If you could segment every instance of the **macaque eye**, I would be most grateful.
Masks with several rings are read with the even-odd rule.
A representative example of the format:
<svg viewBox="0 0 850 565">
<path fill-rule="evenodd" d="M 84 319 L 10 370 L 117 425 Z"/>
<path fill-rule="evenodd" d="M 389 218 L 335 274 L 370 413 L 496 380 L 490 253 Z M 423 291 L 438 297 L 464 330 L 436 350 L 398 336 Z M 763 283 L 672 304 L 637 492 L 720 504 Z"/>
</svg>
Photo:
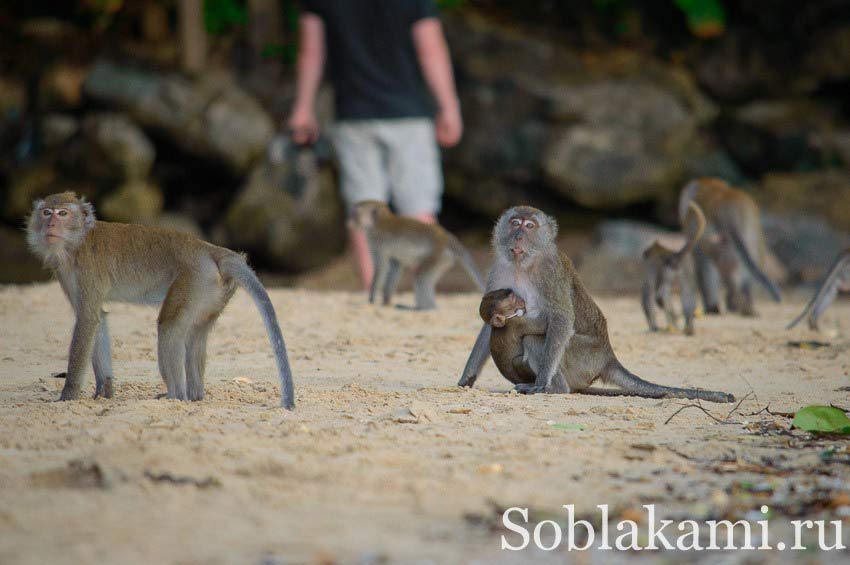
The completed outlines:
<svg viewBox="0 0 850 565">
<path fill-rule="evenodd" d="M 536 226 L 535 222 L 528 220 L 530 221 L 526 221 L 524 224 L 525 227 L 531 229 L 536 227 Z"/>
<path fill-rule="evenodd" d="M 48 209 L 43 209 L 42 214 L 44 217 L 48 217 L 52 215 L 52 210 Z"/>
<path fill-rule="evenodd" d="M 66 210 L 60 210 L 56 213 L 61 217 L 64 217 L 68 215 L 68 211 Z"/>
<path fill-rule="evenodd" d="M 522 225 L 522 220 L 518 219 L 519 218 L 513 218 L 510 223 L 514 226 L 518 226 Z"/>
</svg>

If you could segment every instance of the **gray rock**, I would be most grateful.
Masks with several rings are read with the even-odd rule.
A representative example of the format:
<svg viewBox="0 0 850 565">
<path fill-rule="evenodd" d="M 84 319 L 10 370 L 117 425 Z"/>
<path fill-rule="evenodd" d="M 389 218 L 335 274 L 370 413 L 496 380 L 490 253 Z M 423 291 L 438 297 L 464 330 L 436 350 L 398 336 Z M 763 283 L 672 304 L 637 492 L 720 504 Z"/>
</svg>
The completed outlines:
<svg viewBox="0 0 850 565">
<path fill-rule="evenodd" d="M 129 112 L 143 127 L 155 129 L 165 134 L 183 149 L 203 157 L 221 159 L 237 172 L 247 172 L 265 149 L 273 134 L 274 129 L 271 119 L 255 100 L 240 89 L 227 78 L 211 74 L 195 79 L 173 74 L 162 74 L 119 67 L 107 62 L 100 62 L 94 66 L 84 85 L 85 92 L 93 98 Z"/>
<path fill-rule="evenodd" d="M 850 232 L 831 227 L 822 217 L 801 213 L 786 215 L 766 213 L 762 215 L 762 223 L 768 245 L 788 270 L 789 280 L 794 283 L 815 283 L 822 280 L 837 255 L 850 245 Z"/>
<path fill-rule="evenodd" d="M 755 194 L 763 209 L 784 216 L 793 216 L 801 213 L 819 217 L 836 229 L 850 232 L 850 215 L 847 211 L 846 203 L 850 200 L 850 172 L 843 169 L 828 169 L 803 173 L 776 173 L 765 175 L 760 182 L 760 188 Z"/>
<path fill-rule="evenodd" d="M 87 137 L 93 144 L 101 155 L 107 159 L 117 171 L 119 178 L 130 180 L 145 179 L 151 171 L 155 157 L 155 150 L 153 145 L 139 127 L 134 124 L 127 116 L 122 114 L 107 113 L 88 115 L 83 122 L 83 129 Z"/>
<path fill-rule="evenodd" d="M 164 198 L 159 187 L 149 182 L 140 180 L 129 180 L 113 192 L 104 197 L 97 208 L 98 215 L 104 219 L 110 221 L 132 223 L 157 217 L 163 208 Z"/>
<path fill-rule="evenodd" d="M 294 271 L 303 271 L 324 264 L 327 260 L 340 252 L 343 240 L 343 210 L 331 171 L 319 169 L 313 151 L 303 149 L 295 157 L 278 162 L 265 159 L 254 167 L 233 203 L 227 211 L 221 232 L 229 246 L 244 251 L 273 267 Z"/>
<path fill-rule="evenodd" d="M 51 148 L 61 145 L 73 136 L 79 129 L 79 121 L 73 116 L 66 114 L 53 113 L 43 117 L 40 123 L 40 132 L 41 140 L 45 147 Z"/>
</svg>

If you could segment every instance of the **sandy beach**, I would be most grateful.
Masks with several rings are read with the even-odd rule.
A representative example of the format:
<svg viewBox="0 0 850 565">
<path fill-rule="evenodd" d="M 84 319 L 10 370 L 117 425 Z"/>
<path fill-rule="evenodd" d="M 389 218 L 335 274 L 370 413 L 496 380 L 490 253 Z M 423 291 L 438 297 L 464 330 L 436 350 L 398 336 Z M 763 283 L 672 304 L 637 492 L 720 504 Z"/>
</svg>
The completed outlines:
<svg viewBox="0 0 850 565">
<path fill-rule="evenodd" d="M 662 384 L 725 390 L 744 400 L 723 424 L 694 407 L 664 422 L 688 401 L 558 395 L 519 396 L 489 363 L 474 391 L 454 387 L 479 326 L 475 293 L 439 295 L 437 312 L 421 313 L 369 306 L 363 293 L 278 289 L 270 292 L 281 321 L 295 377 L 297 410 L 281 410 L 272 354 L 258 314 L 245 292 L 239 291 L 213 331 L 209 346 L 206 401 L 192 403 L 155 399 L 165 388 L 156 370 L 156 309 L 119 304 L 109 306 L 117 397 L 92 401 L 94 375 L 87 376 L 85 401 L 56 403 L 63 381 L 50 376 L 64 370 L 73 317 L 57 283 L 0 287 L 0 564 L 98 563 L 487 562 L 599 562 L 599 556 L 536 552 L 516 554 L 500 551 L 501 510 L 513 506 L 529 507 L 535 516 L 563 516 L 562 504 L 574 504 L 579 515 L 607 503 L 617 516 L 631 516 L 650 501 L 670 515 L 737 517 L 764 502 L 776 507 L 776 519 L 791 515 L 793 504 L 832 516 L 850 504 L 847 442 L 786 433 L 791 420 L 781 414 L 812 403 L 850 406 L 850 302 L 838 300 L 825 316 L 823 334 L 784 329 L 808 297 L 798 293 L 779 305 L 760 301 L 758 319 L 727 316 L 698 319 L 696 336 L 648 333 L 636 297 L 610 297 L 597 300 L 608 318 L 613 346 L 623 364 L 639 375 Z M 847 552 L 809 553 L 807 558 L 846 563 Z M 814 339 L 831 344 L 819 349 L 790 347 L 788 341 Z M 719 420 L 735 405 L 702 405 Z M 814 502 L 798 493 L 829 492 Z M 769 484 L 770 492 L 741 485 Z M 411 294 L 402 294 L 398 302 L 413 303 Z"/>
</svg>

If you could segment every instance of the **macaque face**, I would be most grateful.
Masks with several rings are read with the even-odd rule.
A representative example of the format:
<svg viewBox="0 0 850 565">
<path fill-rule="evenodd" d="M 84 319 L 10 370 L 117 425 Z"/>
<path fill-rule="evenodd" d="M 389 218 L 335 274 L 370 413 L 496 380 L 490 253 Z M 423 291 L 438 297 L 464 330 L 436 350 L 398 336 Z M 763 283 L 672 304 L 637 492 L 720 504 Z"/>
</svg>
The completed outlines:
<svg viewBox="0 0 850 565">
<path fill-rule="evenodd" d="M 553 247 L 557 228 L 555 221 L 538 210 L 527 206 L 519 206 L 506 211 L 499 220 L 495 229 L 493 241 L 494 247 L 499 255 L 517 264 L 522 264 L 533 259 L 540 253 Z"/>
<path fill-rule="evenodd" d="M 485 296 L 485 301 L 489 301 L 489 305 L 482 309 L 482 313 L 485 321 L 494 327 L 504 327 L 508 319 L 515 317 L 524 315 L 526 307 L 524 300 L 508 289 L 500 291 L 494 291 Z"/>
<path fill-rule="evenodd" d="M 44 207 L 39 211 L 39 214 L 46 243 L 51 244 L 62 244 L 68 237 L 69 233 L 81 229 L 80 213 L 78 207 L 74 205 L 68 204 L 52 208 Z"/>
</svg>

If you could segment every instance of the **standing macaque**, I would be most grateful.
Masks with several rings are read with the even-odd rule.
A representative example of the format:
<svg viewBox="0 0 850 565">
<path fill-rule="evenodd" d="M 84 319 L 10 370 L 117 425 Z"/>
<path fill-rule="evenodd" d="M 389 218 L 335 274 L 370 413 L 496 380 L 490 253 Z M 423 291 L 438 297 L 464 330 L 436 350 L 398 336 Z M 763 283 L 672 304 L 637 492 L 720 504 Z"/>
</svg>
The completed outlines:
<svg viewBox="0 0 850 565">
<path fill-rule="evenodd" d="M 439 225 L 427 224 L 414 219 L 395 215 L 384 202 L 377 201 L 361 201 L 354 206 L 351 221 L 354 227 L 365 231 L 375 267 L 375 272 L 369 295 L 369 303 L 374 303 L 378 292 L 382 290 L 382 304 L 389 304 L 398 284 L 402 267 L 415 268 L 414 290 L 416 310 L 427 310 L 436 308 L 436 283 L 458 259 L 474 281 L 478 289 L 483 291 L 483 281 L 469 253 L 455 237 Z"/>
<path fill-rule="evenodd" d="M 702 235 L 705 227 L 705 218 L 699 207 L 695 203 L 689 202 L 685 228 L 687 239 L 685 245 L 678 251 L 671 250 L 657 241 L 643 252 L 644 269 L 644 280 L 642 290 L 642 306 L 651 331 L 658 331 L 655 316 L 655 305 L 660 306 L 665 313 L 669 330 L 675 329 L 677 323 L 671 295 L 674 286 L 678 281 L 685 324 L 684 333 L 692 336 L 694 332 L 693 322 L 696 305 L 696 294 L 692 264 L 688 259 L 693 248 Z"/>
<path fill-rule="evenodd" d="M 60 400 L 79 399 L 88 363 L 92 361 L 96 382 L 95 397 L 113 397 L 113 383 L 110 344 L 104 302 L 117 301 L 162 305 L 158 319 L 158 359 L 160 372 L 167 388 L 167 399 L 200 400 L 204 398 L 204 379 L 207 338 L 215 322 L 239 285 L 247 291 L 260 311 L 275 354 L 281 386 L 281 405 L 289 410 L 294 407 L 292 376 L 283 339 L 273 306 L 264 288 L 241 254 L 207 243 L 187 234 L 153 227 L 97 221 L 92 205 L 69 191 L 36 201 L 28 222 L 27 237 L 29 246 L 57 276 L 76 316 L 65 383 Z"/>
<path fill-rule="evenodd" d="M 702 178 L 690 182 L 682 190 L 679 203 L 679 218 L 684 225 L 690 202 L 698 204 L 704 213 L 707 223 L 704 233 L 694 250 L 694 258 L 698 283 L 706 314 L 719 314 L 719 288 L 721 281 L 726 291 L 726 309 L 731 312 L 738 312 L 745 316 L 756 316 L 751 288 L 753 278 L 766 288 L 777 303 L 781 301 L 780 291 L 762 270 L 766 254 L 765 238 L 761 226 L 758 206 L 748 194 L 730 186 L 723 180 L 712 178 Z"/>
<path fill-rule="evenodd" d="M 819 332 L 819 318 L 834 300 L 839 290 L 850 291 L 850 249 L 846 249 L 838 256 L 831 267 L 825 279 L 820 285 L 817 291 L 800 315 L 789 324 L 786 329 L 791 329 L 807 316 L 810 329 Z"/>
<path fill-rule="evenodd" d="M 533 207 L 522 206 L 509 209 L 499 218 L 493 233 L 494 262 L 488 278 L 488 290 L 509 289 L 524 300 L 524 318 L 543 321 L 546 336 L 526 335 L 522 337 L 523 354 L 535 376 L 534 382 L 517 384 L 516 391 L 530 394 L 544 392 L 575 392 L 587 389 L 597 379 L 637 396 L 650 397 L 696 398 L 717 402 L 733 402 L 735 397 L 728 393 L 661 386 L 641 379 L 623 367 L 614 354 L 608 335 L 606 319 L 579 278 L 569 258 L 558 250 L 556 245 L 557 225 L 554 219 Z M 474 345 L 458 385 L 473 387 L 490 352 L 490 341 L 493 329 L 489 323 L 483 326 Z"/>
</svg>

